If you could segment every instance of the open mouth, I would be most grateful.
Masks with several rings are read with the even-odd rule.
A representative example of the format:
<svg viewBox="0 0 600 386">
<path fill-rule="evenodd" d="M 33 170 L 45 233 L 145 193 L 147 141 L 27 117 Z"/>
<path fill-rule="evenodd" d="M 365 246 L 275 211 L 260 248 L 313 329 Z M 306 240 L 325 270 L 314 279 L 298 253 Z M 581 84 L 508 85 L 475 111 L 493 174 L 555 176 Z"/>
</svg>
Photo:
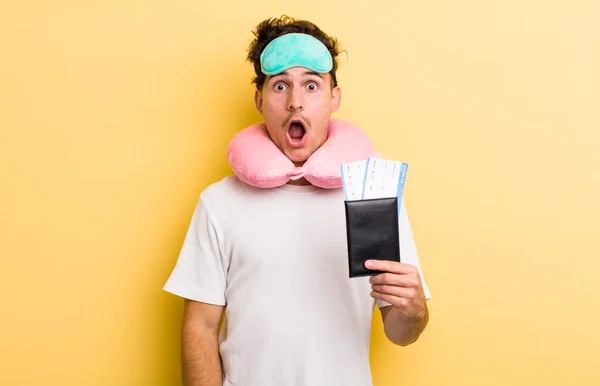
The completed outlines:
<svg viewBox="0 0 600 386">
<path fill-rule="evenodd" d="M 288 128 L 288 134 L 290 139 L 292 143 L 301 144 L 306 134 L 306 129 L 304 123 L 300 121 L 296 120 L 295 120 L 290 123 L 290 124 Z"/>
</svg>

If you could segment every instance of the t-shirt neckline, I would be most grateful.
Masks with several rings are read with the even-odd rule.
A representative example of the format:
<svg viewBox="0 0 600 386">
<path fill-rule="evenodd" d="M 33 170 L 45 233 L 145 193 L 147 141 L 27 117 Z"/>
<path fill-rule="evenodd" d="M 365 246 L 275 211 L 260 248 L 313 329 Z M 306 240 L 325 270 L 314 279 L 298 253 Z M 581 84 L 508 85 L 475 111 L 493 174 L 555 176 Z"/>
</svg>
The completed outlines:
<svg viewBox="0 0 600 386">
<path fill-rule="evenodd" d="M 320 189 L 320 188 L 316 186 L 311 184 L 305 185 L 295 185 L 287 183 L 285 184 L 280 186 L 276 188 L 277 190 L 295 193 L 308 193 L 316 191 Z"/>
</svg>

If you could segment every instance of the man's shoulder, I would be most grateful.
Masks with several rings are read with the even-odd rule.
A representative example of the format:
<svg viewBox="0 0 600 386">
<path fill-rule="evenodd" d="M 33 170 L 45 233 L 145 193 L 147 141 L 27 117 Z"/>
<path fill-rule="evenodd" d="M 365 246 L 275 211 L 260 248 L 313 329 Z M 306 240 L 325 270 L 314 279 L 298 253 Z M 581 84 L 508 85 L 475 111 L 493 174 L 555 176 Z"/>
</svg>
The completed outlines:
<svg viewBox="0 0 600 386">
<path fill-rule="evenodd" d="M 211 183 L 204 189 L 203 194 L 209 194 L 214 191 L 220 192 L 221 191 L 226 191 L 234 189 L 238 189 L 241 187 L 240 183 L 241 181 L 235 175 L 231 174 L 224 177 L 220 180 Z"/>
<path fill-rule="evenodd" d="M 211 219 L 222 231 L 227 232 L 238 224 L 240 219 L 245 217 L 248 211 L 256 210 L 256 206 L 259 202 L 264 201 L 263 197 L 267 192 L 258 189 L 246 184 L 235 175 L 228 175 L 220 180 L 212 183 L 205 188 L 200 195 L 200 200 L 201 204 L 208 214 Z"/>
<path fill-rule="evenodd" d="M 245 184 L 234 175 L 228 175 L 220 180 L 212 183 L 209 185 L 202 191 L 201 196 L 202 200 L 206 203 L 217 201 L 222 201 L 228 198 L 232 198 L 234 196 L 241 196 L 247 193 L 245 191 L 246 189 Z"/>
</svg>

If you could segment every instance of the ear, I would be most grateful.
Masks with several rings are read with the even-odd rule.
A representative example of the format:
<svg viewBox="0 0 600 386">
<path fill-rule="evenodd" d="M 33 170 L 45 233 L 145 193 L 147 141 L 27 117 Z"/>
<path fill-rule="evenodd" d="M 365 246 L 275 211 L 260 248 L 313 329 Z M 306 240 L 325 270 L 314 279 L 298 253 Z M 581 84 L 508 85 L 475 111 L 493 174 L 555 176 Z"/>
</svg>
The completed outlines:
<svg viewBox="0 0 600 386">
<path fill-rule="evenodd" d="M 339 108 L 340 107 L 342 94 L 341 89 L 338 85 L 332 89 L 332 113 L 336 113 Z"/>
<path fill-rule="evenodd" d="M 257 89 L 255 92 L 254 99 L 256 108 L 261 115 L 263 113 L 262 108 L 262 91 Z"/>
</svg>

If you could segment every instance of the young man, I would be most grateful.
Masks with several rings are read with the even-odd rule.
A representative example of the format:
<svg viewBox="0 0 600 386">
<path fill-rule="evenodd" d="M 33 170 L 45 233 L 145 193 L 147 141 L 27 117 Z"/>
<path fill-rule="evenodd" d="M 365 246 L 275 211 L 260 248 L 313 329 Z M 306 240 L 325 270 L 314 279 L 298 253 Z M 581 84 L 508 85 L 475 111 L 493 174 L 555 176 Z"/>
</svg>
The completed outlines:
<svg viewBox="0 0 600 386">
<path fill-rule="evenodd" d="M 185 310 L 182 331 L 182 369 L 185 386 L 217 386 L 226 385 L 263 386 L 372 386 L 369 364 L 369 346 L 371 319 L 375 305 L 379 306 L 388 339 L 399 345 L 409 345 L 417 339 L 427 324 L 428 314 L 426 303 L 429 293 L 423 280 L 408 218 L 403 203 L 400 214 L 400 246 L 403 263 L 373 260 L 365 264 L 367 268 L 387 272 L 369 277 L 348 278 L 346 231 L 342 189 L 322 189 L 312 185 L 302 178 L 274 188 L 263 189 L 248 185 L 235 176 L 229 176 L 207 188 L 201 195 L 177 264 L 165 286 L 165 290 L 184 298 Z M 298 167 L 327 141 L 330 115 L 340 107 L 341 91 L 336 79 L 338 43 L 311 23 L 285 18 L 266 20 L 258 25 L 248 56 L 255 69 L 255 106 L 263 116 L 270 139 L 285 156 Z M 321 48 L 332 65 L 322 72 L 303 66 L 281 67 L 281 71 L 264 71 L 270 58 L 261 56 L 270 42 L 289 33 L 308 35 L 319 41 L 319 46 L 309 52 L 289 41 L 289 50 L 297 50 L 305 60 L 322 60 L 311 56 Z M 226 316 L 219 336 L 219 326 L 223 312 Z"/>
</svg>

